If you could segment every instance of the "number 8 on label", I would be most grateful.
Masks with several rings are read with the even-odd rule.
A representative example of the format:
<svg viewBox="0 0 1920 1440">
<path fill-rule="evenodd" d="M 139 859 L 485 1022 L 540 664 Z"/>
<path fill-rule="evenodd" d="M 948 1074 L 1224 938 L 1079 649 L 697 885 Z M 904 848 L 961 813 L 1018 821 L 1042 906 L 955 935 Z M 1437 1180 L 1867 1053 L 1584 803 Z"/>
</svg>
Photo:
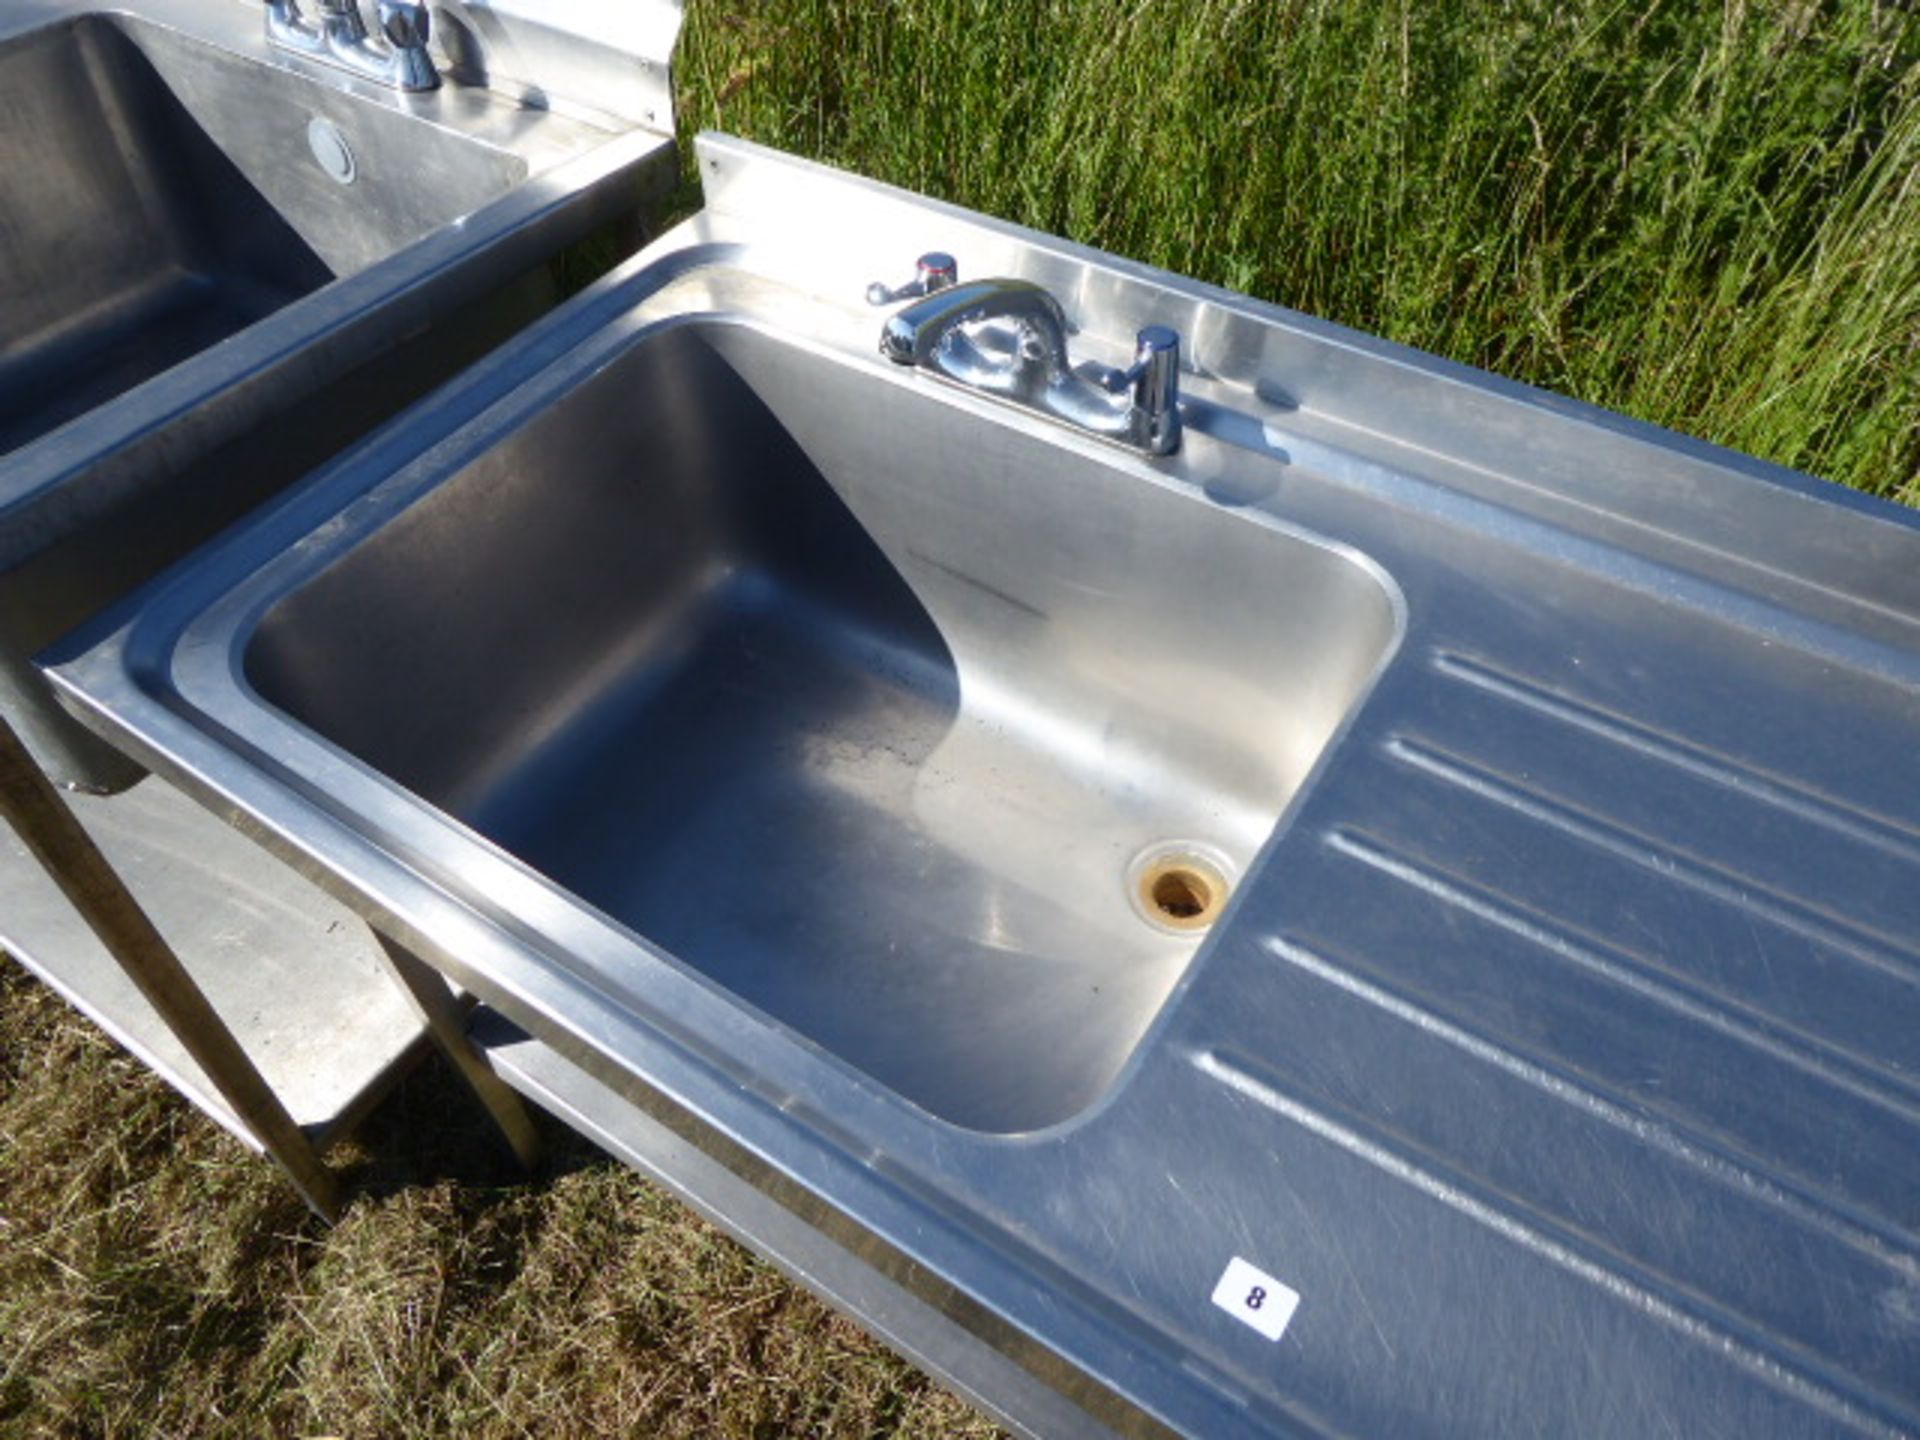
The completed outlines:
<svg viewBox="0 0 1920 1440">
<path fill-rule="evenodd" d="M 1274 1277 L 1238 1257 L 1233 1256 L 1215 1287 L 1211 1298 L 1214 1305 L 1230 1314 L 1271 1341 L 1280 1340 L 1300 1301 L 1298 1293 Z"/>
</svg>

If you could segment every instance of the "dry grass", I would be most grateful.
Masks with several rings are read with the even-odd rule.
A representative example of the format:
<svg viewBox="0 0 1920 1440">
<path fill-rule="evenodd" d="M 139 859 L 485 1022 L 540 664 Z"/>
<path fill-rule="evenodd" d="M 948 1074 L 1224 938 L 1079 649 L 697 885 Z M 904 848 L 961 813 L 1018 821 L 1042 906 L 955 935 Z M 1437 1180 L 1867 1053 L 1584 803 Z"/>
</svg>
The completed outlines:
<svg viewBox="0 0 1920 1440">
<path fill-rule="evenodd" d="M 420 1071 L 368 1124 L 363 1145 L 343 1153 L 357 1191 L 346 1217 L 331 1230 L 310 1218 L 269 1164 L 246 1153 L 11 962 L 0 961 L 0 1436 L 734 1436 L 993 1436 L 987 1422 L 663 1193 L 551 1123 L 544 1171 L 527 1181 L 504 1163 L 448 1075 L 436 1064 Z"/>
</svg>

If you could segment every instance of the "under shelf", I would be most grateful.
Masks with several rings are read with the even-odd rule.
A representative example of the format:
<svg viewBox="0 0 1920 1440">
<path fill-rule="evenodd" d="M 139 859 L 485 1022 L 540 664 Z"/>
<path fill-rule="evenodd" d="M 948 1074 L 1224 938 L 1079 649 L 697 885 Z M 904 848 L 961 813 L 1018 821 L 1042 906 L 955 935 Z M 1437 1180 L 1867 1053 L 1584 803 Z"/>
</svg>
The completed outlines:
<svg viewBox="0 0 1920 1440">
<path fill-rule="evenodd" d="M 425 1045 L 426 1028 L 385 970 L 374 935 L 360 919 L 162 780 L 150 777 L 120 796 L 66 796 L 75 813 L 299 1126 L 322 1147 L 364 1115 Z M 10 829 L 0 823 L 0 945 L 226 1129 L 257 1151 L 261 1144 L 234 1116 L 210 1081 Z"/>
</svg>

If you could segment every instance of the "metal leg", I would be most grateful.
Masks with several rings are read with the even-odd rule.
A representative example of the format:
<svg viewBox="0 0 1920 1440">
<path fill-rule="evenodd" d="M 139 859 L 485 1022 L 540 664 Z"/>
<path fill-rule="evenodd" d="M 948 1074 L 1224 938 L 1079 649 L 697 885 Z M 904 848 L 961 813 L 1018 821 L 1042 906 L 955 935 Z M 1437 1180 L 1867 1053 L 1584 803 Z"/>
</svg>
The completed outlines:
<svg viewBox="0 0 1920 1440">
<path fill-rule="evenodd" d="M 0 812 L 211 1081 L 234 1114 L 285 1172 L 308 1205 L 329 1222 L 339 1214 L 338 1186 L 305 1133 L 297 1125 L 47 777 L 41 771 L 4 716 L 0 714 Z"/>
<path fill-rule="evenodd" d="M 440 1049 L 451 1060 L 488 1113 L 523 1167 L 532 1168 L 540 1149 L 536 1128 L 520 1097 L 498 1077 L 467 1036 L 465 1014 L 448 982 L 441 974 L 401 945 L 375 932 L 391 974 L 417 1010 Z"/>
</svg>

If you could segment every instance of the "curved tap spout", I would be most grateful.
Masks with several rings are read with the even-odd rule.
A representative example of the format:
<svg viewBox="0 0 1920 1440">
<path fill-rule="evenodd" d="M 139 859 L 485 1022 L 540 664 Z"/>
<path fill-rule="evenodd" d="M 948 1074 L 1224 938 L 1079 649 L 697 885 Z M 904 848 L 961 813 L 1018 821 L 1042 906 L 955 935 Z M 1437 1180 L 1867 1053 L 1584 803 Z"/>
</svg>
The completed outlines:
<svg viewBox="0 0 1920 1440">
<path fill-rule="evenodd" d="M 1038 285 L 1018 279 L 990 279 L 955 285 L 938 291 L 898 312 L 883 325 L 880 348 L 888 358 L 902 365 L 925 365 L 966 326 L 992 322 L 1012 325 L 1031 335 L 1041 354 L 1050 371 L 1065 371 L 1067 352 L 1067 325 L 1063 310 L 1051 294 Z"/>
<path fill-rule="evenodd" d="M 1040 285 L 1006 277 L 951 286 L 926 295 L 888 319 L 881 329 L 879 351 L 897 364 L 923 368 L 957 384 L 1005 398 L 1068 425 L 1154 456 L 1175 453 L 1181 438 L 1178 398 L 1179 340 L 1174 330 L 1152 325 L 1139 331 L 1133 367 L 1088 381 L 1070 363 L 1067 319 L 1057 300 Z"/>
</svg>

